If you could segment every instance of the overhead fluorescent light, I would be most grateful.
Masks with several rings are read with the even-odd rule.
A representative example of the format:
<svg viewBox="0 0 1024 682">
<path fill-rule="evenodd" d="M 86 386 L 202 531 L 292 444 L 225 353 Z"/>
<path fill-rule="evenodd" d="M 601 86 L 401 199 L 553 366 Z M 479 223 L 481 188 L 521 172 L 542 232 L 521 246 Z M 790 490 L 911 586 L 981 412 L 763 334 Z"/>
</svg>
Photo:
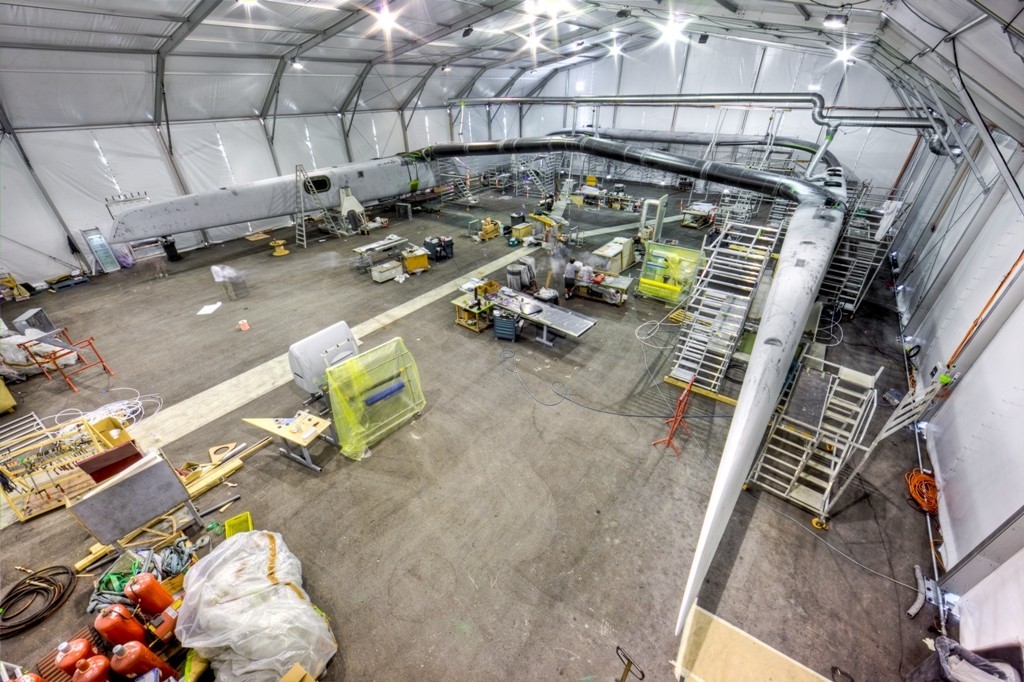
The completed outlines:
<svg viewBox="0 0 1024 682">
<path fill-rule="evenodd" d="M 848 19 L 847 15 L 834 13 L 827 13 L 823 20 L 823 27 L 831 29 L 841 29 L 847 27 Z"/>
<path fill-rule="evenodd" d="M 468 37 L 472 34 L 474 30 L 472 26 L 467 26 L 464 30 L 462 34 L 463 39 L 464 38 Z"/>
</svg>

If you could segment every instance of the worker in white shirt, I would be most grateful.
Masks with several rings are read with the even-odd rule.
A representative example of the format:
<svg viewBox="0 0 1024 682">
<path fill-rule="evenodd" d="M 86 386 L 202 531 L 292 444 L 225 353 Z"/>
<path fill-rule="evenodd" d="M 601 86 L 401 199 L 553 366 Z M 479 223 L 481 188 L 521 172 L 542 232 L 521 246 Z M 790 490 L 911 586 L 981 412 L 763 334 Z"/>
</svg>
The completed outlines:
<svg viewBox="0 0 1024 682">
<path fill-rule="evenodd" d="M 593 268 L 588 264 L 584 264 L 580 270 L 579 277 L 580 282 L 585 285 L 589 285 L 593 282 L 594 274 Z"/>
<path fill-rule="evenodd" d="M 567 299 L 571 298 L 575 285 L 575 281 L 579 266 L 576 262 L 575 258 L 571 258 L 565 268 L 564 275 L 565 295 Z"/>
</svg>

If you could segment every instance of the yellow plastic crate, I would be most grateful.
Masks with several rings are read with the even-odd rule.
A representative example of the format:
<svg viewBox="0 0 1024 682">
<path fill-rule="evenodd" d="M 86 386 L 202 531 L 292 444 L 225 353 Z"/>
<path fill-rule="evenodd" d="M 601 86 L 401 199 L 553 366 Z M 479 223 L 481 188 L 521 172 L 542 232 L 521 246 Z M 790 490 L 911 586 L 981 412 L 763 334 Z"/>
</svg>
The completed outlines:
<svg viewBox="0 0 1024 682">
<path fill-rule="evenodd" d="M 227 520 L 224 525 L 226 538 L 231 538 L 234 534 L 251 531 L 254 529 L 251 515 L 249 510 Z"/>
</svg>

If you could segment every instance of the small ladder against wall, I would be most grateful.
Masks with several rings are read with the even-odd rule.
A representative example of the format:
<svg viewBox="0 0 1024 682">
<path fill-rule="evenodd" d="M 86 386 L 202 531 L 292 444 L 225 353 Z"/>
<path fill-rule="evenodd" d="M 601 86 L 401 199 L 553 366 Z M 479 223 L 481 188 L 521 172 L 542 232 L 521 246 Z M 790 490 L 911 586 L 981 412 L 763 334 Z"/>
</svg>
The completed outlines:
<svg viewBox="0 0 1024 682">
<path fill-rule="evenodd" d="M 306 222 L 307 214 L 311 212 L 306 207 L 305 196 L 309 195 L 315 210 L 310 217 L 315 219 L 322 216 L 326 231 L 335 236 L 343 236 L 350 233 L 339 227 L 330 211 L 323 203 L 320 193 L 315 191 L 312 183 L 302 164 L 297 164 L 295 174 L 296 183 L 295 190 L 296 203 L 295 218 L 295 244 L 307 249 L 308 241 Z"/>
<path fill-rule="evenodd" d="M 696 277 L 691 297 L 685 309 L 684 322 L 674 353 L 674 365 L 669 377 L 681 382 L 693 381 L 694 386 L 715 393 L 719 392 L 726 370 L 741 336 L 754 293 L 769 262 L 777 240 L 778 231 L 771 228 L 727 222 L 719 238 L 706 247 L 702 255 L 705 264 Z"/>
</svg>

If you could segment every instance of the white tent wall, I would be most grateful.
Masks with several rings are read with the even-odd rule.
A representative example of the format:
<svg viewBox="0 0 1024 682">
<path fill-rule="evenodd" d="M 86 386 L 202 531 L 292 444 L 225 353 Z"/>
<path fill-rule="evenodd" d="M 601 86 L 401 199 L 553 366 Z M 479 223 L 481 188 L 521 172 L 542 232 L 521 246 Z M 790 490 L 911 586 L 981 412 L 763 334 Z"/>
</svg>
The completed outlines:
<svg viewBox="0 0 1024 682">
<path fill-rule="evenodd" d="M 932 288 L 935 279 L 946 265 L 950 254 L 957 246 L 980 209 L 985 198 L 984 187 L 964 164 L 960 181 L 952 185 L 947 184 L 941 187 L 946 191 L 948 200 L 941 215 L 931 217 L 928 230 L 916 246 L 916 257 L 908 260 L 900 275 L 899 282 L 900 307 L 909 333 L 921 338 L 927 345 L 922 347 L 922 359 L 928 355 L 934 327 L 920 322 L 919 307 Z M 989 186 L 997 182 L 992 191 L 1002 192 L 1004 188 L 994 162 L 987 152 L 983 150 L 975 157 L 985 181 L 984 186 Z M 982 235 L 983 240 L 986 233 L 1003 226 L 989 225 Z M 959 339 L 949 348 L 939 350 L 948 354 L 952 351 Z M 934 315 L 933 306 L 929 306 L 928 315 Z"/>
<path fill-rule="evenodd" d="M 442 68 L 437 68 L 424 85 L 418 99 L 420 106 L 441 106 L 461 92 L 478 70 L 474 68 L 458 67 L 446 71 Z"/>
<path fill-rule="evenodd" d="M 938 363 L 945 364 L 957 348 L 963 338 L 1021 252 L 1024 232 L 1024 219 L 1012 198 L 1005 192 L 995 209 L 985 222 L 979 234 L 970 240 L 965 256 L 956 258 L 952 275 L 930 305 L 919 316 L 920 322 L 906 328 L 906 333 L 920 349 L 916 361 L 927 379 L 931 369 Z M 932 237 L 942 242 L 935 250 L 943 252 L 944 258 L 936 263 L 933 269 L 936 275 L 956 246 L 957 238 L 951 235 L 946 237 Z M 1013 309 L 1013 289 L 1007 292 L 1008 299 L 1001 303 L 1003 314 Z M 979 344 L 972 352 L 972 356 L 985 346 L 984 336 L 973 342 Z M 1004 387 L 999 381 L 990 387 L 994 393 L 1001 393 Z M 965 362 L 957 366 L 969 373 L 974 369 Z M 1017 294 L 1024 288 L 1024 282 L 1018 281 Z M 1019 424 L 1007 424 L 1007 427 L 1016 427 L 1019 434 Z M 1019 175 L 1024 179 L 1024 171 Z"/>
<path fill-rule="evenodd" d="M 960 642 L 969 649 L 977 650 L 1010 643 L 1021 639 L 1024 634 L 1024 559 L 1024 549 L 1006 560 L 1003 564 L 961 597 L 959 602 L 960 622 Z"/>
<path fill-rule="evenodd" d="M 1020 457 L 1021 409 L 1020 395 L 1024 395 L 1024 363 L 1020 362 L 1020 340 L 1024 335 L 1024 309 L 1019 292 L 1015 299 L 1004 303 L 1015 310 L 988 345 L 978 360 L 963 376 L 935 414 L 929 419 L 926 431 L 929 456 L 934 466 L 939 487 L 939 521 L 943 530 L 942 550 L 946 566 L 951 568 L 1004 522 L 1024 504 L 1024 458 Z"/>
<path fill-rule="evenodd" d="M 130 127 L 60 130 L 21 133 L 19 138 L 42 184 L 84 253 L 89 253 L 79 233 L 82 229 L 99 228 L 109 239 L 112 220 L 106 200 L 117 195 L 145 192 L 154 203 L 180 195 L 173 174 L 152 125 Z"/>
<path fill-rule="evenodd" d="M 367 110 L 389 110 L 396 111 L 417 86 L 429 67 L 386 63 L 373 66 L 362 85 L 358 95 L 358 109 Z M 356 161 L 361 158 L 353 152 Z"/>
<path fill-rule="evenodd" d="M 491 114 L 492 118 L 491 130 L 495 139 L 504 139 L 520 137 L 519 124 L 518 107 L 514 106 L 501 106 L 496 109 L 492 108 Z"/>
<path fill-rule="evenodd" d="M 356 83 L 363 67 L 359 64 L 321 62 L 308 60 L 302 63 L 302 70 L 287 66 L 282 75 L 276 103 L 272 104 L 268 112 L 268 117 L 276 113 L 280 115 L 291 114 L 306 114 L 336 112 Z M 260 102 L 261 106 L 266 93 L 264 89 Z"/>
<path fill-rule="evenodd" d="M 518 69 L 500 68 L 486 70 L 475 83 L 470 93 L 471 97 L 491 97 L 495 96 L 506 87 L 510 80 L 515 77 L 518 72 Z"/>
<path fill-rule="evenodd" d="M 361 161 L 393 155 L 405 150 L 400 118 L 397 112 L 385 111 L 355 113 L 349 133 L 349 141 L 351 146 L 353 161 Z"/>
<path fill-rule="evenodd" d="M 561 106 L 545 105 L 533 105 L 528 107 L 524 107 L 522 136 L 529 137 L 546 135 L 552 131 L 565 127 L 564 112 L 565 108 Z"/>
<path fill-rule="evenodd" d="M 256 120 L 229 120 L 213 122 L 175 124 L 171 129 L 174 158 L 187 191 L 191 193 L 242 184 L 279 175 L 262 124 Z M 291 223 L 289 218 L 277 218 L 207 230 L 209 240 L 215 242 L 224 241 L 268 228 Z"/>
<path fill-rule="evenodd" d="M 205 57 L 172 56 L 167 58 L 164 82 L 167 114 L 166 119 L 170 121 L 201 121 L 226 118 L 258 116 L 273 77 L 277 62 L 272 59 L 263 59 L 220 57 L 213 59 Z M 151 108 L 154 96 L 151 90 L 144 99 L 146 106 Z"/>
<path fill-rule="evenodd" d="M 450 141 L 449 130 L 449 120 L 447 111 L 440 109 L 429 109 L 406 113 L 408 125 L 408 135 L 410 149 L 417 149 L 431 145 Z"/>
<path fill-rule="evenodd" d="M 152 55 L 112 54 L 50 50 L 0 48 L 0 98 L 16 130 L 57 126 L 123 124 L 151 121 L 155 82 L 154 71 L 155 59 Z"/>
<path fill-rule="evenodd" d="M 67 236 L 20 155 L 11 138 L 5 136 L 0 143 L 0 271 L 13 273 L 19 282 L 39 283 L 47 279 L 67 274 L 80 266 L 68 246 Z"/>
<path fill-rule="evenodd" d="M 348 159 L 342 132 L 341 120 L 337 114 L 325 114 L 317 116 L 293 117 L 280 117 L 266 123 L 273 131 L 273 143 L 281 173 L 286 174 L 293 171 L 297 164 L 302 164 L 307 171 L 347 163 Z"/>
</svg>

